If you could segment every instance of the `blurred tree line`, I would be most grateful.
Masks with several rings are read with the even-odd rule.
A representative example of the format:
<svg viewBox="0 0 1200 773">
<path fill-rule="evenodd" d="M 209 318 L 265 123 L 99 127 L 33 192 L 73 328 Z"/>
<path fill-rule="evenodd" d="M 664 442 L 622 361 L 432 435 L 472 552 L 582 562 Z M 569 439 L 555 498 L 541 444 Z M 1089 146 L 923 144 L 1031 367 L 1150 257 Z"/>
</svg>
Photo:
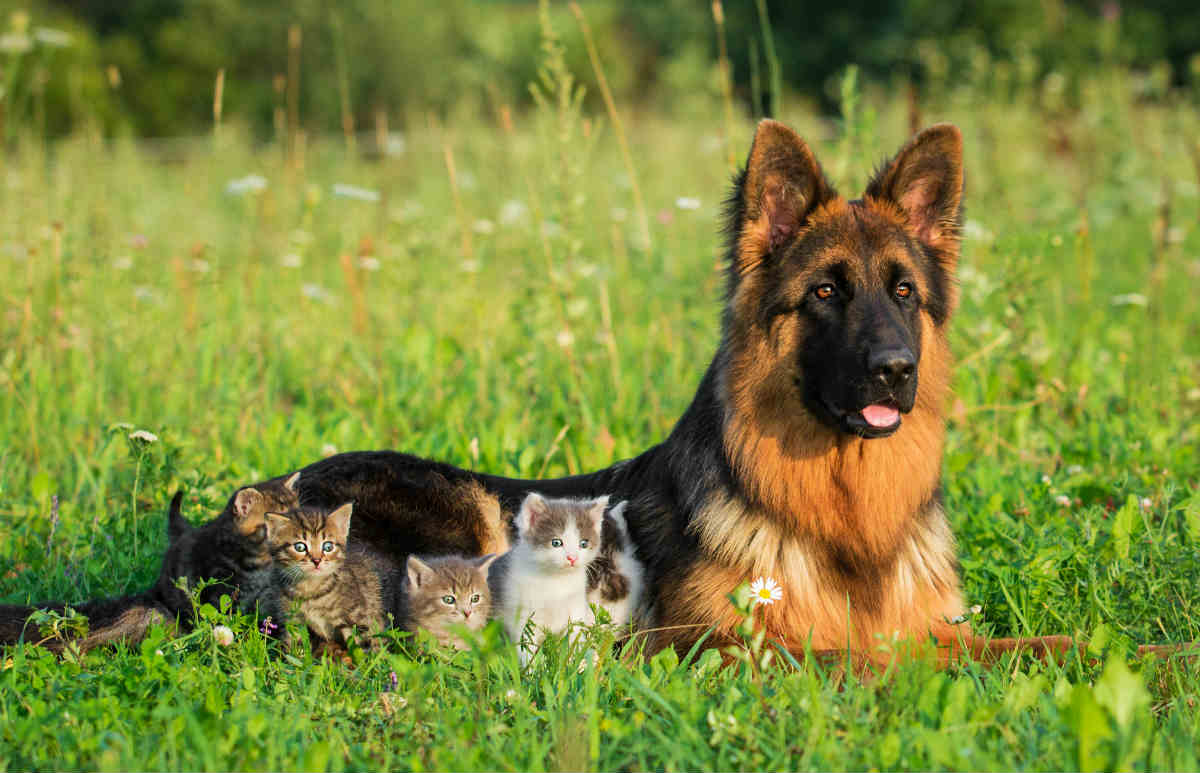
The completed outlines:
<svg viewBox="0 0 1200 773">
<path fill-rule="evenodd" d="M 15 0 L 17 8 L 0 20 L 0 110 L 7 127 L 26 122 L 45 135 L 60 135 L 89 125 L 107 134 L 127 132 L 147 136 L 194 133 L 211 127 L 216 73 L 224 69 L 223 112 L 269 137 L 293 94 L 301 122 L 309 131 L 339 132 L 348 115 L 357 129 L 369 129 L 383 115 L 395 126 L 431 112 L 449 121 L 465 113 L 488 114 L 499 106 L 526 107 L 541 55 L 537 3 L 511 0 L 290 0 Z M 1148 99 L 1182 86 L 1200 91 L 1200 6 L 1193 0 L 913 0 L 905 3 L 853 0 L 821 5 L 783 0 L 724 0 L 724 28 L 736 98 L 747 112 L 770 113 L 768 29 L 786 94 L 831 107 L 837 75 L 850 63 L 875 82 L 933 89 L 972 87 L 1011 96 L 1027 92 L 1052 75 L 1069 99 L 1072 85 L 1104 65 L 1143 69 Z M 717 28 L 710 0 L 589 0 L 582 3 L 616 98 L 625 105 L 700 114 L 720 95 Z M 564 3 L 555 1 L 549 9 L 574 71 L 588 87 L 588 100 L 599 99 L 578 24 Z"/>
</svg>

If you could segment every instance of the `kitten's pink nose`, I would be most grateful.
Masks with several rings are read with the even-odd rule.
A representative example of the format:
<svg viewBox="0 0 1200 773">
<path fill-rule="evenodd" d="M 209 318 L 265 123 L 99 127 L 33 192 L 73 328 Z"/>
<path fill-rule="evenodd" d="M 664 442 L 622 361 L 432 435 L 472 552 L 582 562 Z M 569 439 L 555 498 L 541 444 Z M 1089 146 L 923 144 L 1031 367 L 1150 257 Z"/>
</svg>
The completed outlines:
<svg viewBox="0 0 1200 773">
<path fill-rule="evenodd" d="M 319 569 L 322 558 L 312 557 L 311 559 L 315 569 Z"/>
<path fill-rule="evenodd" d="M 578 554 L 567 554 L 566 558 L 570 565 L 573 566 L 577 563 L 578 558 Z"/>
<path fill-rule="evenodd" d="M 469 619 L 473 611 L 469 610 L 463 610 L 463 613 L 464 617 Z"/>
</svg>

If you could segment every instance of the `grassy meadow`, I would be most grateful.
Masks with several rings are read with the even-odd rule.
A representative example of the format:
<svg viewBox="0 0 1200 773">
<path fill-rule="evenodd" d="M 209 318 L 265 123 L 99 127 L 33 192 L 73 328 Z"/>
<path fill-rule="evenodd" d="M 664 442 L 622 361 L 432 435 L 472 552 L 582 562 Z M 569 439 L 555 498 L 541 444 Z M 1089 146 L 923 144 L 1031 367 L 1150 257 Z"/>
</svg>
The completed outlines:
<svg viewBox="0 0 1200 773">
<path fill-rule="evenodd" d="M 398 647 L 366 655 L 356 668 L 270 650 L 249 619 L 234 620 L 234 645 L 216 645 L 209 620 L 179 639 L 158 630 L 142 645 L 59 659 L 29 645 L 0 652 L 0 770 L 683 769 L 1200 769 L 1200 694 L 1196 664 L 1137 661 L 1132 644 L 1200 640 L 1200 164 L 1194 107 L 1140 100 L 1136 79 L 1119 73 L 1096 76 L 1075 110 L 1055 109 L 1031 95 L 1000 101 L 965 89 L 922 102 L 920 121 L 953 120 L 966 134 L 968 196 L 959 308 L 951 337 L 958 362 L 944 470 L 947 507 L 958 537 L 967 600 L 982 607 L 973 625 L 997 635 L 1079 634 L 1092 640 L 1103 662 L 1051 665 L 1020 659 L 941 672 L 915 662 L 868 681 L 793 661 L 720 669 L 717 653 L 602 660 L 578 674 L 579 654 L 552 650 L 522 677 L 515 656 L 490 636 L 472 653 L 408 655 Z M 612 121 L 552 99 L 533 114 L 440 125 L 415 114 L 378 156 L 372 139 L 312 138 L 296 148 L 251 143 L 233 122 L 189 142 L 103 141 L 86 133 L 50 144 L 24 135 L 0 164 L 0 601 L 78 600 L 136 590 L 152 582 L 165 541 L 165 505 L 175 488 L 186 488 L 185 513 L 197 522 L 215 513 L 236 486 L 297 468 L 335 450 L 394 448 L 511 476 L 551 476 L 597 469 L 657 443 L 686 406 L 716 344 L 723 282 L 719 217 L 734 158 L 745 158 L 753 122 L 725 123 L 721 104 L 683 116 L 625 115 L 631 168 Z M 850 87 L 843 121 L 822 120 L 794 103 L 781 117 L 808 138 L 838 188 L 856 196 L 874 166 L 908 139 L 911 106 L 900 96 Z M 129 439 L 140 428 L 158 437 L 152 444 Z"/>
</svg>

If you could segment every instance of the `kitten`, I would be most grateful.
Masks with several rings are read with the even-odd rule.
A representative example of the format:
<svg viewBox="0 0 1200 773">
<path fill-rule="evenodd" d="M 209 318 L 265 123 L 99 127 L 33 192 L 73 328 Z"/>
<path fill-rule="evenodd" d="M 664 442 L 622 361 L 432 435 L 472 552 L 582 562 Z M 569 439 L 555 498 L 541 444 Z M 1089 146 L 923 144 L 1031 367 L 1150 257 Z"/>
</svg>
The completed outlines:
<svg viewBox="0 0 1200 773">
<path fill-rule="evenodd" d="M 200 602 L 216 604 L 223 593 L 229 595 L 242 611 L 253 612 L 256 605 L 271 593 L 271 557 L 267 542 L 266 513 L 290 510 L 298 505 L 297 483 L 301 473 L 296 473 L 285 479 L 278 478 L 259 485 L 240 489 L 232 496 L 223 512 L 215 519 L 200 526 L 191 525 L 181 514 L 181 493 L 177 493 L 171 503 L 168 516 L 168 546 L 156 588 L 168 607 L 177 612 L 190 611 L 190 603 L 185 592 L 175 586 L 176 580 L 181 577 L 192 583 L 202 579 L 218 580 L 200 593 Z"/>
<path fill-rule="evenodd" d="M 622 501 L 611 509 L 604 517 L 601 533 L 602 544 L 598 557 L 587 566 L 588 588 L 587 597 L 589 604 L 601 607 L 607 611 L 612 625 L 622 627 L 631 624 L 638 613 L 641 595 L 644 584 L 644 568 L 635 556 L 624 515 L 627 502 Z"/>
<path fill-rule="evenodd" d="M 489 575 L 495 617 L 501 619 L 512 640 L 517 643 L 523 666 L 532 657 L 547 631 L 561 634 L 574 622 L 589 622 L 592 618 L 587 598 L 588 564 L 599 554 L 601 547 L 601 524 L 608 497 L 592 500 L 548 499 L 532 492 L 525 499 L 515 519 L 518 542 L 494 564 Z M 530 619 L 536 628 L 531 647 L 522 641 L 523 630 Z"/>
<path fill-rule="evenodd" d="M 395 607 L 398 583 L 393 566 L 385 557 L 359 546 L 347 547 L 352 505 L 348 503 L 331 512 L 325 509 L 301 506 L 284 513 L 266 513 L 267 538 L 273 565 L 273 589 L 276 597 L 268 602 L 269 612 L 275 623 L 281 626 L 285 611 L 296 605 L 312 633 L 325 642 L 345 647 L 350 636 L 360 628 L 369 635 L 359 641 L 367 649 L 374 643 L 371 638 L 388 626 L 387 612 Z"/>
<path fill-rule="evenodd" d="M 421 629 L 430 630 L 441 644 L 466 649 L 466 642 L 453 630 L 453 626 L 461 626 L 474 631 L 481 629 L 489 618 L 492 606 L 488 582 L 489 568 L 499 557 L 496 553 L 481 558 L 471 559 L 455 556 L 447 556 L 423 559 L 414 555 L 407 558 L 407 574 L 401 592 L 398 619 L 401 627 L 412 632 Z"/>
</svg>

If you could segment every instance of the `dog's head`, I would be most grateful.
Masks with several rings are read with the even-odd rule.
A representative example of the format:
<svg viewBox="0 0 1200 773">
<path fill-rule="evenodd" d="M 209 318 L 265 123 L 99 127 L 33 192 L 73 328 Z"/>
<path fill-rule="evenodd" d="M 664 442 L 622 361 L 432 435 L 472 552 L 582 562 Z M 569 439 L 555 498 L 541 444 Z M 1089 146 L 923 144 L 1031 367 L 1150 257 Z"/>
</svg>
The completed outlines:
<svg viewBox="0 0 1200 773">
<path fill-rule="evenodd" d="M 846 201 L 828 184 L 811 150 L 796 133 L 775 121 L 763 121 L 758 127 L 746 167 L 731 200 L 731 263 L 724 346 L 731 365 L 725 389 L 738 406 L 778 423 L 792 417 L 810 417 L 831 431 L 873 439 L 899 432 L 905 416 L 926 402 L 941 400 L 948 368 L 943 329 L 956 303 L 953 276 L 958 256 L 963 178 L 961 133 L 945 123 L 922 131 L 877 173 L 860 200 Z M 922 389 L 923 380 L 936 386 Z"/>
</svg>

